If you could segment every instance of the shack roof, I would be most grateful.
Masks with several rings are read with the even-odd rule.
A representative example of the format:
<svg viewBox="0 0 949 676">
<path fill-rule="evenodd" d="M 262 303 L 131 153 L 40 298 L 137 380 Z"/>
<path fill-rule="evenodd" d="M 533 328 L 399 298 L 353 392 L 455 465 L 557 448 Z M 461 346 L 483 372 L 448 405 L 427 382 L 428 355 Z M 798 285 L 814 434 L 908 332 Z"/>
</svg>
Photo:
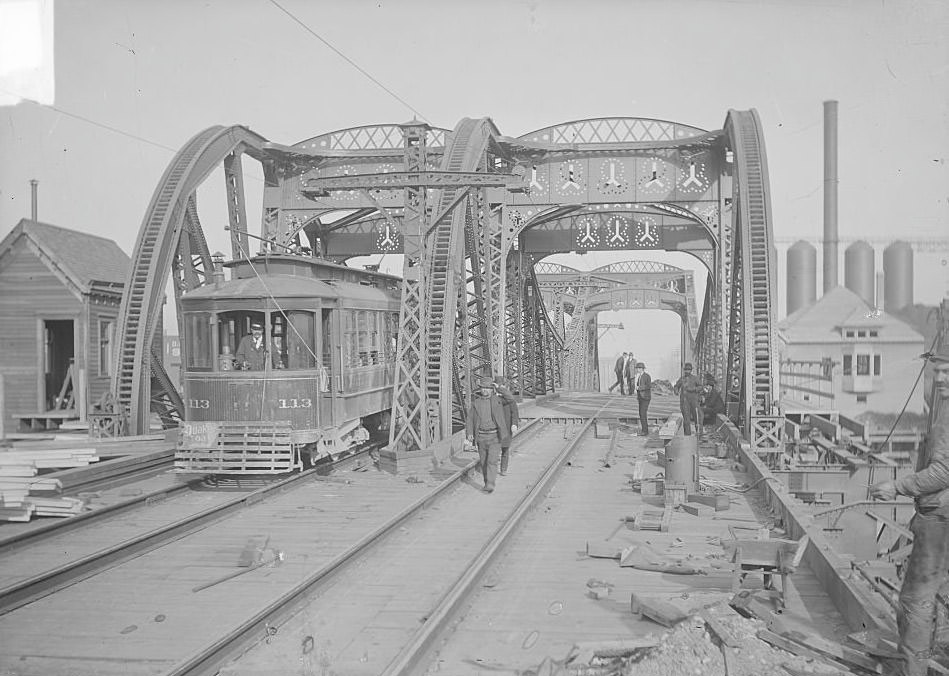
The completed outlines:
<svg viewBox="0 0 949 676">
<path fill-rule="evenodd" d="M 130 258 L 113 240 L 29 219 L 22 219 L 0 243 L 0 259 L 24 236 L 44 253 L 59 270 L 74 284 L 85 292 L 117 285 L 124 286 L 131 263 Z"/>
</svg>

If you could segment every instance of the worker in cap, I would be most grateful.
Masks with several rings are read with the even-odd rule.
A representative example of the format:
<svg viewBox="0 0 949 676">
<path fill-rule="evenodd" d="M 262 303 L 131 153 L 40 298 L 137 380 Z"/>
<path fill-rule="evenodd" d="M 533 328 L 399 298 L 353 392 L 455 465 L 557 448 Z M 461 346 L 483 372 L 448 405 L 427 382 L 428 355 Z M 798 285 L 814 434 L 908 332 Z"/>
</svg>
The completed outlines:
<svg viewBox="0 0 949 676">
<path fill-rule="evenodd" d="M 649 436 L 648 417 L 648 409 L 651 402 L 651 376 L 647 373 L 643 362 L 636 362 L 635 367 L 635 373 L 633 381 L 633 390 L 636 394 L 638 406 L 640 422 L 643 436 Z"/>
<path fill-rule="evenodd" d="M 922 676 L 928 673 L 936 611 L 936 595 L 949 576 L 949 344 L 937 352 L 922 355 L 933 367 L 932 425 L 917 459 L 916 472 L 895 480 L 884 481 L 871 487 L 871 496 L 876 499 L 891 501 L 898 495 L 914 497 L 916 512 L 909 526 L 914 536 L 899 597 L 897 623 L 899 635 L 898 652 L 901 658 L 895 673 L 905 676 Z"/>
<path fill-rule="evenodd" d="M 674 392 L 678 394 L 680 399 L 680 408 L 683 418 L 683 428 L 685 436 L 692 435 L 692 424 L 697 425 L 699 435 L 702 429 L 702 422 L 699 397 L 702 389 L 702 385 L 698 378 L 692 372 L 693 368 L 691 363 L 685 363 L 683 367 L 683 374 L 674 385 Z"/>
<path fill-rule="evenodd" d="M 476 445 L 479 456 L 478 466 L 482 474 L 485 493 L 494 492 L 501 446 L 510 444 L 510 432 L 505 419 L 502 401 L 495 391 L 495 383 L 491 377 L 482 377 L 479 382 L 479 388 L 473 397 L 467 420 L 466 431 L 468 441 Z"/>
<path fill-rule="evenodd" d="M 518 407 L 516 399 L 510 389 L 506 387 L 503 376 L 496 376 L 494 380 L 495 390 L 498 396 L 501 400 L 505 419 L 505 423 L 508 433 L 508 440 L 506 444 L 502 442 L 500 453 L 500 476 L 506 476 L 509 468 L 511 438 L 513 434 L 517 429 L 520 423 Z"/>
<path fill-rule="evenodd" d="M 238 367 L 243 370 L 264 370 L 266 361 L 267 349 L 263 335 L 263 325 L 255 320 L 250 327 L 250 334 L 244 336 L 240 342 L 235 357 Z"/>
</svg>

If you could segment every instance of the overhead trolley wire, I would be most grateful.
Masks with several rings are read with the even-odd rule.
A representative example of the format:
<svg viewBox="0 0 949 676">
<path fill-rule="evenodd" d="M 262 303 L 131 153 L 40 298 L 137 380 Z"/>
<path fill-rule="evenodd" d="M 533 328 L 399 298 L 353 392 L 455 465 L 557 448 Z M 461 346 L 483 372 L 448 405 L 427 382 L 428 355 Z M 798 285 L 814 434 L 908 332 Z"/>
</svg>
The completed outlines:
<svg viewBox="0 0 949 676">
<path fill-rule="evenodd" d="M 288 10 L 275 0 L 268 0 L 275 6 L 317 39 L 379 87 L 409 109 L 418 118 L 430 123 L 430 121 L 408 102 L 386 86 L 367 71 L 356 63 L 328 41 L 313 30 L 304 22 Z"/>
</svg>

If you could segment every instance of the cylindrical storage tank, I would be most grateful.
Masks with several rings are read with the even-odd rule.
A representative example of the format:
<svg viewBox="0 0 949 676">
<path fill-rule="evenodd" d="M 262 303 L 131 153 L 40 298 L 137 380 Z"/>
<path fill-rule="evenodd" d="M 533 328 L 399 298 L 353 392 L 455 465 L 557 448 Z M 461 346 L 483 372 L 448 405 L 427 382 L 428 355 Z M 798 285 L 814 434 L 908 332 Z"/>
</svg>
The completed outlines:
<svg viewBox="0 0 949 676">
<path fill-rule="evenodd" d="M 665 450 L 665 484 L 681 484 L 686 485 L 689 492 L 695 492 L 698 483 L 697 440 L 697 434 L 686 436 L 678 432 L 670 441 Z"/>
<path fill-rule="evenodd" d="M 788 315 L 815 302 L 816 298 L 816 248 L 811 244 L 803 240 L 799 240 L 788 249 L 786 257 L 787 263 L 787 311 Z"/>
<path fill-rule="evenodd" d="M 872 306 L 874 302 L 875 268 L 874 250 L 866 241 L 856 241 L 845 250 L 845 286 L 859 296 L 868 304 Z"/>
<path fill-rule="evenodd" d="M 914 263 L 912 246 L 908 243 L 903 241 L 895 241 L 884 249 L 883 258 L 884 280 L 884 312 L 894 312 L 913 304 Z"/>
</svg>

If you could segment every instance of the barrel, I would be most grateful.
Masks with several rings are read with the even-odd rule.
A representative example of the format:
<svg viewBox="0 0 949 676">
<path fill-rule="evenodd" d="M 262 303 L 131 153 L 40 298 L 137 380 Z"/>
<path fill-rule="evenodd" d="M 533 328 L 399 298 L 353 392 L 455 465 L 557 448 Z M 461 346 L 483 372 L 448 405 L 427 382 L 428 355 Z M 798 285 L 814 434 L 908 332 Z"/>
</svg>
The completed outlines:
<svg viewBox="0 0 949 676">
<path fill-rule="evenodd" d="M 685 484 L 690 492 L 697 490 L 698 474 L 697 435 L 684 436 L 680 431 L 670 441 L 665 451 L 665 484 Z"/>
</svg>

